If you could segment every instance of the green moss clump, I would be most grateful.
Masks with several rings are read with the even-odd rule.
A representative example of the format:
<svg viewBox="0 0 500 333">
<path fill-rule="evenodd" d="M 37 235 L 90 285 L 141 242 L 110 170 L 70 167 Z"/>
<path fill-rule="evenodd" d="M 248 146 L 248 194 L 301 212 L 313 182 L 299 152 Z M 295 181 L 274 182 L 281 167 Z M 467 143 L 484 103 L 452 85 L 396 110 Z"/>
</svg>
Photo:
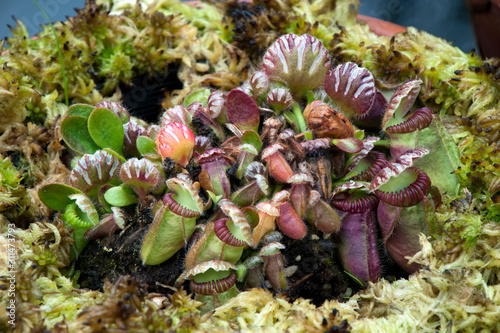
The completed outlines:
<svg viewBox="0 0 500 333">
<path fill-rule="evenodd" d="M 22 177 L 21 172 L 15 168 L 9 158 L 5 158 L 2 160 L 0 160 L 0 212 L 3 212 L 16 206 L 22 198 L 24 194 L 24 188 L 20 184 Z"/>
<path fill-rule="evenodd" d="M 0 133 L 4 132 L 10 124 L 22 123 L 26 118 L 28 114 L 26 103 L 34 101 L 40 94 L 34 87 L 29 76 L 23 72 L 19 71 L 4 63 L 0 70 Z"/>
<path fill-rule="evenodd" d="M 450 133 L 454 139 L 460 152 L 460 159 L 462 164 L 454 173 L 458 175 L 461 185 L 467 188 L 475 195 L 487 195 L 492 198 L 494 202 L 498 202 L 497 193 L 500 189 L 500 151 L 497 142 L 500 137 L 500 115 L 495 108 L 482 112 L 477 118 L 455 118 L 447 119 L 447 126 Z"/>
</svg>

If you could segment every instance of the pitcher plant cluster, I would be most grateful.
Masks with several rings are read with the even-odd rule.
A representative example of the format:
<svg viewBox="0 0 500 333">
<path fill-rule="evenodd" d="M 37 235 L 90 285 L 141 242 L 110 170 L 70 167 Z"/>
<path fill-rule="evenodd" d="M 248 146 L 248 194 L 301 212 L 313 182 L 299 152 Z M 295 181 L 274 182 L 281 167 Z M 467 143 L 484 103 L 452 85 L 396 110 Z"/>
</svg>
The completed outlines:
<svg viewBox="0 0 500 333">
<path fill-rule="evenodd" d="M 140 258 L 145 265 L 157 265 L 166 261 L 184 247 L 189 248 L 185 261 L 185 270 L 178 281 L 190 280 L 191 290 L 210 307 L 220 304 L 238 293 L 239 289 L 264 285 L 265 280 L 276 290 L 287 290 L 282 238 L 302 239 L 315 230 L 336 240 L 340 260 L 346 270 L 362 282 L 375 281 L 381 277 L 381 252 L 386 252 L 397 264 L 410 273 L 420 268 L 407 262 L 420 248 L 418 240 L 420 232 L 431 236 L 437 233 L 433 206 L 439 203 L 441 192 L 455 192 L 458 181 L 449 173 L 441 173 L 436 166 L 455 146 L 442 139 L 431 146 L 425 145 L 437 130 L 446 133 L 438 118 L 427 108 L 414 105 L 422 84 L 421 80 L 411 80 L 399 86 L 384 86 L 366 69 L 350 62 L 334 66 L 327 50 L 321 42 L 312 36 L 288 34 L 278 39 L 265 53 L 260 67 L 241 87 L 228 92 L 202 88 L 189 93 L 182 104 L 166 110 L 158 124 L 149 124 L 129 116 L 125 107 L 107 101 L 94 106 L 79 104 L 72 105 L 63 117 L 61 131 L 66 144 L 77 154 L 70 178 L 70 184 L 48 184 L 40 189 L 39 196 L 46 205 L 60 213 L 66 223 L 73 226 L 76 257 L 90 240 L 108 236 L 134 222 L 130 207 L 146 207 L 145 201 L 152 197 L 157 201 L 152 209 L 153 219 L 141 243 Z"/>
</svg>

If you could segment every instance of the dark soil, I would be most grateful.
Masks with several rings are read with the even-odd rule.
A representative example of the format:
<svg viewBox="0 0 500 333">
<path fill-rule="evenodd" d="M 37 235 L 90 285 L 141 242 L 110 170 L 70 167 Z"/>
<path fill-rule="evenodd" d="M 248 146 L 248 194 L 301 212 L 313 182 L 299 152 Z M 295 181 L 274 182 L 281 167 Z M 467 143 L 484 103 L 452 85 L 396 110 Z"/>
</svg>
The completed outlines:
<svg viewBox="0 0 500 333">
<path fill-rule="evenodd" d="M 177 78 L 178 66 L 171 65 L 166 73 L 145 74 L 133 78 L 130 86 L 121 84 L 120 88 L 123 94 L 123 104 L 129 111 L 131 115 L 149 122 L 156 122 L 163 110 L 161 103 L 165 96 L 166 91 L 170 92 L 178 89 L 182 89 L 183 83 Z"/>
<path fill-rule="evenodd" d="M 106 276 L 114 283 L 122 275 L 131 275 L 146 283 L 150 292 L 170 293 L 170 290 L 163 285 L 173 286 L 175 281 L 182 272 L 184 267 L 185 249 L 178 251 L 173 257 L 159 265 L 143 265 L 140 256 L 140 249 L 142 240 L 152 220 L 150 209 L 147 208 L 136 214 L 135 218 L 130 220 L 126 229 L 111 236 L 90 242 L 85 248 L 78 260 L 76 268 L 81 272 L 78 282 L 82 288 L 88 288 L 94 290 L 102 289 Z"/>
<path fill-rule="evenodd" d="M 326 299 L 337 299 L 343 301 L 349 287 L 354 293 L 361 288 L 346 275 L 337 257 L 334 243 L 332 239 L 324 239 L 321 232 L 314 234 L 311 229 L 308 234 L 303 240 L 294 240 L 287 237 L 283 238 L 282 242 L 286 247 L 283 251 L 286 261 L 287 266 L 297 265 L 297 270 L 292 276 L 288 278 L 289 288 L 286 293 L 291 300 L 301 298 L 311 299 L 312 303 L 318 306 L 322 305 Z"/>
</svg>

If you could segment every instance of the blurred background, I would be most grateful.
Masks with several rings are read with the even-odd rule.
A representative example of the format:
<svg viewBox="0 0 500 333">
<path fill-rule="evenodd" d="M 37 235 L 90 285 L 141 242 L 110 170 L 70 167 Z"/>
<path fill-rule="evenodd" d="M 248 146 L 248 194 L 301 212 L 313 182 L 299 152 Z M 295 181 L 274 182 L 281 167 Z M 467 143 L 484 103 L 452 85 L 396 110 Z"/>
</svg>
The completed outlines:
<svg viewBox="0 0 500 333">
<path fill-rule="evenodd" d="M 12 35 L 7 25 L 15 26 L 15 22 L 14 17 L 22 21 L 26 26 L 31 37 L 32 36 L 39 32 L 41 24 L 47 24 L 47 20 L 44 14 L 39 9 L 32 0 L 0 0 L 1 5 L 0 16 L 0 39 L 4 38 Z M 66 16 L 72 16 L 77 15 L 73 8 L 83 8 L 84 6 L 85 0 L 37 0 L 38 5 L 44 9 L 52 22 L 66 20 Z"/>
<path fill-rule="evenodd" d="M 467 53 L 473 49 L 478 50 L 470 15 L 465 0 L 360 0 L 361 4 L 358 13 L 388 21 L 404 26 L 412 26 L 452 42 L 454 46 L 458 46 L 461 50 Z"/>
<path fill-rule="evenodd" d="M 404 26 L 412 26 L 448 40 L 465 52 L 469 52 L 473 49 L 479 50 L 475 37 L 470 14 L 467 8 L 466 2 L 480 3 L 481 8 L 489 10 L 488 3 L 496 0 L 371 0 L 361 0 L 360 13 Z M 25 23 L 31 35 L 35 35 L 40 29 L 40 24 L 45 24 L 47 21 L 45 16 L 31 0 L 1 0 L 2 6 L 0 13 L 0 39 L 11 35 L 7 25 L 14 25 L 14 16 Z M 38 0 L 38 4 L 45 10 L 52 21 L 65 20 L 67 16 L 75 15 L 74 7 L 80 8 L 84 6 L 84 0 Z"/>
</svg>

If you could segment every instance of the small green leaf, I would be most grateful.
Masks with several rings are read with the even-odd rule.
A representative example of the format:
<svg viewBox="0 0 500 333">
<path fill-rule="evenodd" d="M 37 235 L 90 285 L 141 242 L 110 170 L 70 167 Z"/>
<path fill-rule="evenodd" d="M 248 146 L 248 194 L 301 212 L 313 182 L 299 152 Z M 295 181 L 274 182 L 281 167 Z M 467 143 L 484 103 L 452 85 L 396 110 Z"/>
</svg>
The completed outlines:
<svg viewBox="0 0 500 333">
<path fill-rule="evenodd" d="M 97 146 L 89 133 L 87 125 L 87 118 L 83 116 L 78 115 L 68 116 L 69 117 L 64 118 L 61 124 L 61 133 L 64 140 L 67 145 L 73 150 L 81 154 L 93 154 L 100 149 L 98 145 Z"/>
<path fill-rule="evenodd" d="M 104 194 L 104 198 L 109 204 L 113 206 L 122 207 L 130 205 L 138 202 L 137 196 L 131 187 L 127 185 L 123 184 L 122 185 L 110 188 Z"/>
<path fill-rule="evenodd" d="M 144 156 L 151 155 L 157 155 L 157 147 L 155 141 L 154 141 L 148 137 L 144 136 L 139 136 L 136 141 L 136 145 L 138 150 L 140 154 Z"/>
<path fill-rule="evenodd" d="M 203 106 L 207 106 L 207 100 L 211 93 L 210 89 L 206 88 L 201 88 L 191 92 L 184 98 L 183 105 L 184 107 L 188 107 L 190 105 L 195 102 L 201 102 Z"/>
<path fill-rule="evenodd" d="M 312 140 L 314 138 L 312 132 L 308 131 L 306 131 L 305 130 L 304 135 L 305 140 Z"/>
<path fill-rule="evenodd" d="M 95 105 L 95 108 L 105 108 L 111 111 L 119 117 L 123 125 L 130 121 L 130 115 L 126 108 L 121 105 L 121 104 L 114 102 L 107 101 L 103 101 Z"/>
<path fill-rule="evenodd" d="M 45 205 L 54 210 L 60 211 L 73 202 L 73 200 L 69 198 L 70 195 L 75 194 L 82 194 L 82 192 L 75 188 L 68 185 L 56 183 L 53 183 L 42 186 L 38 192 L 38 195 L 40 199 Z"/>
<path fill-rule="evenodd" d="M 429 127 L 419 131 L 417 147 L 423 147 L 429 149 L 429 154 L 416 161 L 415 166 L 425 171 L 430 178 L 433 185 L 437 186 L 442 193 L 446 193 L 452 196 L 458 195 L 460 186 L 458 176 L 452 173 L 461 165 L 459 152 L 458 148 L 453 139 L 438 117 L 434 117 L 434 119 Z"/>
<path fill-rule="evenodd" d="M 298 126 L 299 132 L 297 133 L 302 133 L 306 131 L 307 127 L 306 121 L 303 115 L 303 112 L 300 106 L 297 102 L 294 102 L 292 105 L 292 111 L 295 116 L 296 120 L 294 121 L 298 122 L 295 124 Z"/>
<path fill-rule="evenodd" d="M 72 104 L 68 109 L 66 113 L 66 117 L 75 115 L 82 116 L 86 118 L 88 118 L 93 110 L 94 110 L 94 107 L 90 105 L 86 104 Z"/>
<path fill-rule="evenodd" d="M 214 205 L 218 205 L 217 204 L 220 199 L 222 199 L 223 195 L 217 195 L 213 192 L 209 190 L 207 190 L 207 192 L 212 201 Z"/>
<path fill-rule="evenodd" d="M 243 133 L 241 140 L 242 144 L 250 144 L 255 147 L 259 152 L 262 146 L 262 143 L 258 134 L 258 133 L 252 130 L 248 130 Z"/>
<path fill-rule="evenodd" d="M 113 112 L 105 108 L 96 108 L 90 115 L 88 119 L 88 130 L 91 137 L 98 146 L 102 148 L 110 148 L 123 156 L 123 150 L 124 134 L 123 125 L 119 117 Z"/>
</svg>

